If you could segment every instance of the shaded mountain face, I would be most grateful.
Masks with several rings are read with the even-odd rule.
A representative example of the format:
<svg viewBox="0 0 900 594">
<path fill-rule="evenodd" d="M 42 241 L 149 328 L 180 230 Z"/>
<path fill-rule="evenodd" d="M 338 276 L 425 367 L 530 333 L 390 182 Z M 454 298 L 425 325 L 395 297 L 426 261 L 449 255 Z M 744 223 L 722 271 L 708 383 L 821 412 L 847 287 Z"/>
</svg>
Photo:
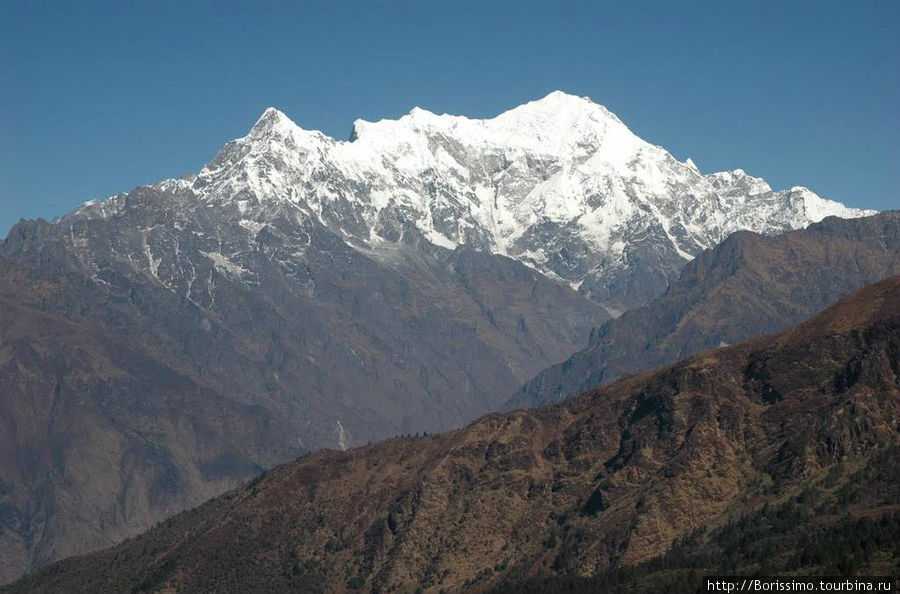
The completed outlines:
<svg viewBox="0 0 900 594">
<path fill-rule="evenodd" d="M 272 409 L 222 394 L 197 379 L 188 368 L 166 360 L 142 344 L 140 324 L 125 330 L 87 317 L 66 315 L 60 312 L 68 307 L 89 307 L 102 297 L 85 278 L 60 273 L 53 282 L 38 278 L 0 258 L 0 490 L 0 576 L 10 581 L 24 570 L 70 554 L 103 547 L 149 527 L 161 517 L 170 515 L 219 493 L 275 463 L 296 454 L 295 430 Z"/>
<path fill-rule="evenodd" d="M 609 318 L 601 307 L 568 288 L 508 258 L 468 250 L 420 250 L 404 247 L 368 253 L 352 248 L 325 227 L 302 217 L 290 206 L 247 245 L 240 225 L 218 209 L 197 203 L 194 196 L 140 188 L 126 199 L 127 207 L 109 219 L 75 219 L 66 224 L 20 223 L 3 245 L 3 254 L 36 278 L 52 282 L 60 270 L 82 278 L 85 289 L 38 307 L 112 326 L 165 359 L 192 369 L 192 373 L 219 391 L 277 407 L 290 418 L 301 419 L 297 434 L 301 448 L 339 447 L 339 421 L 352 445 L 393 434 L 454 427 L 498 405 L 487 393 L 532 372 L 543 363 L 564 358 L 573 346 L 586 342 L 591 325 Z M 147 252 L 155 261 L 148 271 L 134 263 Z M 170 286 L 159 279 L 168 274 L 183 275 L 179 285 Z M 287 254 L 302 251 L 302 261 L 291 261 Z"/>
<path fill-rule="evenodd" d="M 898 505 L 896 487 L 876 470 L 896 467 L 900 416 L 900 275 L 859 290 L 810 320 L 788 331 L 698 355 L 658 371 L 634 376 L 545 408 L 490 415 L 461 430 L 419 439 L 398 439 L 346 452 L 324 451 L 299 459 L 113 549 L 58 563 L 17 584 L 10 592 L 178 590 L 182 592 L 254 589 L 340 592 L 359 589 L 381 591 L 485 589 L 539 575 L 593 575 L 612 565 L 631 565 L 665 552 L 675 540 L 706 524 L 713 526 L 805 491 L 855 513 L 872 514 Z"/>
<path fill-rule="evenodd" d="M 453 428 L 501 405 L 500 396 L 541 368 L 586 343 L 589 328 L 608 317 L 599 305 L 511 259 L 461 248 L 424 254 L 401 248 L 388 255 L 364 256 L 318 225 L 292 229 L 289 236 L 268 228 L 253 246 L 246 268 L 230 268 L 214 254 L 231 253 L 216 238 L 236 231 L 213 210 L 173 215 L 164 205 L 172 197 L 144 188 L 134 198 L 135 208 L 113 226 L 106 221 L 83 220 L 66 227 L 41 223 L 19 224 L 5 244 L 0 289 L 0 361 L 3 366 L 0 475 L 2 575 L 7 580 L 49 560 L 110 545 L 185 507 L 190 507 L 304 451 L 325 447 L 344 448 L 393 435 Z M 170 263 L 145 271 L 131 261 L 152 232 L 174 244 L 191 277 L 176 291 L 157 280 Z M 272 256 L 300 236 L 311 245 L 304 266 L 287 270 Z M 71 251 L 72 236 L 81 248 Z"/>
<path fill-rule="evenodd" d="M 534 377 L 512 396 L 507 404 L 509 408 L 555 403 L 568 396 L 608 383 L 622 376 L 667 364 L 704 350 L 735 343 L 757 335 L 778 331 L 800 322 L 852 290 L 900 272 L 900 212 L 886 212 L 874 216 L 850 220 L 831 218 L 803 229 L 768 238 L 751 232 L 738 232 L 689 263 L 662 297 L 606 323 L 593 332 L 589 346 Z"/>
</svg>

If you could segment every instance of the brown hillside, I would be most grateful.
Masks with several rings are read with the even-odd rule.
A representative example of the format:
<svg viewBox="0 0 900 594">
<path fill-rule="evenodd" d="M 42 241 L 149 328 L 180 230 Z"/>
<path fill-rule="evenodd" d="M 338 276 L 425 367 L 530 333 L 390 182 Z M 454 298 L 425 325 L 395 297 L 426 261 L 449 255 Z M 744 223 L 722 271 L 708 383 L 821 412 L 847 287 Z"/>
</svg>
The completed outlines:
<svg viewBox="0 0 900 594">
<path fill-rule="evenodd" d="M 486 589 L 506 581 L 541 575 L 592 575 L 612 564 L 629 565 L 665 552 L 674 540 L 703 525 L 713 525 L 816 485 L 823 496 L 848 484 L 850 475 L 876 457 L 897 451 L 900 414 L 900 277 L 894 277 L 849 295 L 822 314 L 789 331 L 698 355 L 658 371 L 634 376 L 547 408 L 486 416 L 463 430 L 416 439 L 398 439 L 346 452 L 325 451 L 297 460 L 111 550 L 58 563 L 17 584 L 11 591 L 324 591 L 390 591 Z M 870 508 L 896 505 L 896 493 L 881 483 L 872 483 L 850 506 Z M 831 478 L 827 489 L 817 482 L 826 473 Z"/>
</svg>

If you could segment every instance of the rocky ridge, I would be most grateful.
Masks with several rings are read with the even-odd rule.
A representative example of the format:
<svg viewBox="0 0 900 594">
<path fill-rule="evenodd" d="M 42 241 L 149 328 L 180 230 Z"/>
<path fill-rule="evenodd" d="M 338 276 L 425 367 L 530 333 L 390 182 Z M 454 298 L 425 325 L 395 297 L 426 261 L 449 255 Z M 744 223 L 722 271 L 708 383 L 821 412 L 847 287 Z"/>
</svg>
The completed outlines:
<svg viewBox="0 0 900 594">
<path fill-rule="evenodd" d="M 733 235 L 688 263 L 662 296 L 593 330 L 589 346 L 536 375 L 517 391 L 506 405 L 511 408 L 548 404 L 610 382 L 622 376 L 668 364 L 698 352 L 735 343 L 757 335 L 779 331 L 804 320 L 852 290 L 900 272 L 900 212 L 892 211 L 856 219 L 827 218 L 806 228 L 771 237 L 745 231 Z"/>
</svg>

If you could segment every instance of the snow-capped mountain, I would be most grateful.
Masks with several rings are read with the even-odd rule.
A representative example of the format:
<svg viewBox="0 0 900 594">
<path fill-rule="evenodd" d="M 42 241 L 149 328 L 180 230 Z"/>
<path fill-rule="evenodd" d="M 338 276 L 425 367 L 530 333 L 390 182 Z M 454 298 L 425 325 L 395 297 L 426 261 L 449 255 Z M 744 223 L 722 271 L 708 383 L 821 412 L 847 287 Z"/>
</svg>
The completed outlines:
<svg viewBox="0 0 900 594">
<path fill-rule="evenodd" d="M 283 363 L 247 364 L 265 350 L 256 345 L 237 363 L 219 364 L 224 378 L 238 365 L 249 365 L 244 394 L 279 386 L 291 394 L 314 373 L 322 376 L 310 400 L 326 404 L 320 419 L 304 430 L 306 443 L 319 445 L 422 428 L 430 430 L 457 425 L 495 406 L 484 394 L 502 398 L 540 370 L 583 346 L 591 327 L 660 295 L 687 261 L 740 228 L 771 234 L 832 216 L 855 217 L 869 213 L 820 198 L 803 187 L 780 192 L 740 170 L 703 175 L 690 159 L 682 164 L 665 150 L 637 138 L 613 113 L 585 98 L 558 92 L 486 120 L 435 114 L 417 108 L 398 120 L 357 121 L 347 142 L 301 128 L 276 109 L 268 108 L 245 137 L 230 142 L 198 173 L 89 203 L 52 224 L 25 222 L 14 228 L 1 253 L 33 266 L 47 266 L 47 253 L 55 253 L 106 293 L 136 299 L 137 286 L 156 295 L 138 302 L 152 321 L 163 301 L 173 317 L 159 330 L 166 335 L 192 317 L 203 332 L 219 323 L 246 345 L 257 342 L 298 357 L 290 379 Z M 395 414 L 398 400 L 419 398 L 425 385 L 434 394 L 406 421 Z M 424 348 L 423 328 L 432 328 L 445 342 Z M 370 392 L 352 404 L 345 396 L 366 386 Z M 273 338 L 289 326 L 293 332 L 285 344 Z M 209 361 L 197 364 L 199 374 L 210 374 Z M 209 356 L 190 339 L 198 359 Z M 233 391 L 234 380 L 223 380 L 222 391 Z M 449 347 L 466 355 L 447 360 Z M 381 379 L 376 391 L 370 384 L 373 373 Z M 433 375 L 442 362 L 455 366 Z M 268 311 L 272 319 L 262 324 L 260 311 Z M 469 358 L 478 352 L 479 369 Z"/>
<path fill-rule="evenodd" d="M 106 546 L 306 450 L 351 447 L 393 435 L 450 429 L 503 406 L 509 394 L 542 370 L 586 346 L 591 332 L 615 313 L 659 295 L 689 258 L 740 227 L 772 233 L 831 215 L 863 215 L 802 189 L 774 192 L 762 181 L 738 171 L 707 176 L 635 136 L 613 114 L 586 99 L 555 93 L 485 121 L 416 110 L 396 121 L 356 122 L 351 140 L 339 141 L 300 128 L 275 109 L 267 110 L 246 137 L 230 142 L 197 176 L 158 183 L 87 204 L 55 222 L 21 221 L 0 245 L 0 394 L 12 416 L 0 417 L 0 432 L 12 454 L 0 459 L 0 473 L 11 487 L 0 492 L 0 505 L 14 521 L 0 535 L 0 582 L 57 556 Z"/>
<path fill-rule="evenodd" d="M 249 233 L 258 232 L 281 203 L 291 203 L 362 249 L 377 251 L 398 242 L 425 241 L 448 249 L 460 245 L 506 255 L 567 284 L 616 311 L 637 305 L 660 293 L 683 263 L 736 230 L 746 229 L 769 234 L 805 226 L 829 216 L 854 217 L 872 213 L 820 198 L 806 187 L 774 192 L 765 181 L 739 170 L 703 175 L 690 159 L 682 163 L 665 150 L 636 137 L 612 112 L 587 98 L 556 92 L 486 120 L 435 114 L 417 107 L 398 120 L 356 121 L 350 141 L 338 141 L 316 131 L 304 130 L 275 108 L 267 109 L 247 136 L 227 144 L 216 158 L 192 179 L 162 182 L 195 193 L 202 202 L 232 209 Z M 81 212 L 102 210 L 102 205 Z"/>
</svg>

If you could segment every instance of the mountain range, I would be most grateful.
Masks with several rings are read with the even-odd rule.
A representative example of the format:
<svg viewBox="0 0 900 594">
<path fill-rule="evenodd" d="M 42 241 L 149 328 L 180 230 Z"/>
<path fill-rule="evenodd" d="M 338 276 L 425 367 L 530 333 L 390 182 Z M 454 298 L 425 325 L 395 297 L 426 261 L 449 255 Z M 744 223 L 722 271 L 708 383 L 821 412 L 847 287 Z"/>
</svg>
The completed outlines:
<svg viewBox="0 0 900 594">
<path fill-rule="evenodd" d="M 668 298 L 684 265 L 744 228 L 764 250 L 769 237 L 833 216 L 822 224 L 862 238 L 850 219 L 874 214 L 822 199 L 803 187 L 779 192 L 741 171 L 707 174 L 638 138 L 611 112 L 585 98 L 557 92 L 485 121 L 416 110 L 395 121 L 355 122 L 351 139 L 343 142 L 297 126 L 279 111 L 268 108 L 246 136 L 229 143 L 200 172 L 89 203 L 54 221 L 21 221 L 0 246 L 0 442 L 0 581 L 68 555 L 106 547 L 302 453 L 324 448 L 345 449 L 392 436 L 453 429 L 504 406 L 522 384 L 586 346 L 602 343 L 611 318 Z M 852 237 L 799 261 L 782 255 L 784 293 L 762 294 L 758 307 L 794 308 L 779 317 L 744 318 L 740 329 L 719 332 L 726 343 L 796 322 L 846 291 L 890 274 L 896 261 L 896 234 L 866 248 Z M 691 343 L 664 353 L 665 362 L 709 345 Z"/>
<path fill-rule="evenodd" d="M 900 397 L 900 275 L 851 294 L 813 319 L 784 332 L 703 353 L 658 371 L 635 375 L 548 407 L 487 416 L 461 430 L 415 439 L 396 439 L 346 452 L 326 451 L 303 457 L 113 549 L 58 563 L 20 582 L 11 592 L 177 591 L 182 592 L 241 591 L 491 591 L 558 576 L 598 576 L 610 568 L 633 566 L 657 557 L 689 537 L 695 549 L 730 533 L 733 545 L 704 560 L 720 566 L 749 559 L 743 572 L 782 564 L 817 574 L 833 571 L 822 547 L 775 549 L 754 565 L 754 536 L 802 532 L 807 538 L 854 534 L 839 518 L 878 517 L 898 508 Z M 865 570 L 869 564 L 896 570 L 900 557 L 889 531 L 898 520 L 852 525 L 872 536 L 859 551 L 845 544 L 839 551 L 859 554 L 846 562 Z M 769 530 L 754 533 L 751 520 L 775 523 Z"/>
<path fill-rule="evenodd" d="M 615 115 L 587 98 L 556 92 L 487 120 L 435 114 L 417 107 L 399 120 L 355 121 L 349 142 L 338 141 L 316 131 L 303 130 L 277 109 L 268 108 L 247 136 L 230 143 L 196 176 L 163 182 L 162 187 L 190 192 L 199 202 L 224 207 L 252 238 L 288 205 L 297 217 L 319 221 L 353 247 L 389 259 L 398 243 L 428 243 L 448 249 L 463 245 L 479 250 L 509 256 L 592 297 L 615 313 L 639 305 L 662 292 L 684 262 L 740 229 L 769 234 L 801 227 L 830 215 L 849 217 L 872 214 L 821 198 L 804 187 L 774 192 L 765 181 L 739 170 L 702 175 L 691 160 L 681 163 L 668 152 L 637 137 Z M 152 247 L 144 265 L 155 270 L 163 283 L 181 286 L 190 273 L 165 263 L 174 245 L 165 250 Z M 120 200 L 87 203 L 76 216 L 105 218 L 117 214 Z M 245 251 L 221 252 L 222 266 L 240 270 Z M 302 254 L 302 241 L 282 258 Z"/>
</svg>

